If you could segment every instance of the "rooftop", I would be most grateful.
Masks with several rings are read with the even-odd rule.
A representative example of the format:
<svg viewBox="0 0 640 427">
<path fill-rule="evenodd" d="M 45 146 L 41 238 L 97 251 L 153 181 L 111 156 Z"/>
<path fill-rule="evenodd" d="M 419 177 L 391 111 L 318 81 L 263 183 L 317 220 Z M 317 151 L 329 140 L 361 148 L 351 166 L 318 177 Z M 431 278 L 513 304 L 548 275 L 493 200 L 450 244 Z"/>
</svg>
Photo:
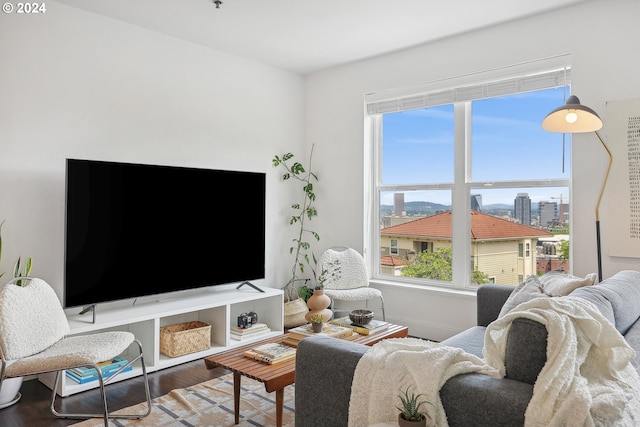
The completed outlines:
<svg viewBox="0 0 640 427">
<path fill-rule="evenodd" d="M 471 211 L 471 239 L 476 241 L 501 240 L 519 238 L 536 238 L 551 237 L 551 233 L 534 227 L 528 226 L 476 211 Z M 381 230 L 381 235 L 390 235 L 410 237 L 452 239 L 452 211 L 446 211 L 435 215 L 421 218 Z"/>
</svg>

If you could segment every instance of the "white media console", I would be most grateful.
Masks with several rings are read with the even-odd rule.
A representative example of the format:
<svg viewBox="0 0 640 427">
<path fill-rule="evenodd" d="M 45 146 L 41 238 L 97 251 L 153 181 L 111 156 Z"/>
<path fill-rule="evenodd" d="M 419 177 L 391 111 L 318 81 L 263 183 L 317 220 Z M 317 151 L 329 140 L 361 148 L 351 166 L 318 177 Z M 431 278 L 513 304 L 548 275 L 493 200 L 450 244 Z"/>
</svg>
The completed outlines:
<svg viewBox="0 0 640 427">
<path fill-rule="evenodd" d="M 143 345 L 145 365 L 149 373 L 190 361 L 195 360 L 251 342 L 247 340 L 239 341 L 232 339 L 230 335 L 230 327 L 237 324 L 237 318 L 240 314 L 253 311 L 258 314 L 258 321 L 267 324 L 272 332 L 258 337 L 253 341 L 283 334 L 283 290 L 261 286 L 263 293 L 246 285 L 240 288 L 223 286 L 203 289 L 172 299 L 151 301 L 129 306 L 107 307 L 97 306 L 95 323 L 93 323 L 93 313 L 79 314 L 67 314 L 72 335 L 77 335 L 115 330 L 132 332 Z M 160 327 L 192 321 L 201 321 L 211 325 L 211 347 L 206 350 L 177 357 L 171 358 L 160 353 Z M 83 384 L 79 384 L 62 374 L 57 393 L 61 396 L 66 396 L 97 387 L 97 381 Z M 137 366 L 131 371 L 123 373 L 113 380 L 120 380 L 142 375 L 141 367 Z M 54 384 L 55 374 L 39 375 L 39 380 L 52 389 Z M 206 369 L 204 362 L 202 368 Z"/>
</svg>

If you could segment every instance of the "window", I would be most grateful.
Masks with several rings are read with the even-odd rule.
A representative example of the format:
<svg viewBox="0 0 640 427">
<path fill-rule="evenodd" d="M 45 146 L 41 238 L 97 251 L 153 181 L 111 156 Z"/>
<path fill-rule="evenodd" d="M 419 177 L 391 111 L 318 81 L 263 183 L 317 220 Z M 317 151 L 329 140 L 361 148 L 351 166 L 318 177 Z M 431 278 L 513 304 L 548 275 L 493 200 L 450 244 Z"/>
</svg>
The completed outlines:
<svg viewBox="0 0 640 427">
<path fill-rule="evenodd" d="M 569 241 L 570 206 L 570 136 L 542 131 L 540 123 L 549 111 L 564 103 L 569 91 L 570 71 L 566 56 L 547 60 L 415 88 L 367 96 L 368 122 L 371 128 L 371 191 L 369 221 L 373 230 L 366 246 L 374 279 L 462 288 L 472 288 L 483 283 L 499 283 L 516 285 L 529 275 L 542 273 L 551 265 L 569 270 L 570 261 L 544 250 L 545 245 L 561 245 Z"/>
<path fill-rule="evenodd" d="M 398 249 L 398 243 L 397 239 L 391 239 L 390 242 L 390 254 L 393 255 L 397 255 L 399 254 Z"/>
</svg>

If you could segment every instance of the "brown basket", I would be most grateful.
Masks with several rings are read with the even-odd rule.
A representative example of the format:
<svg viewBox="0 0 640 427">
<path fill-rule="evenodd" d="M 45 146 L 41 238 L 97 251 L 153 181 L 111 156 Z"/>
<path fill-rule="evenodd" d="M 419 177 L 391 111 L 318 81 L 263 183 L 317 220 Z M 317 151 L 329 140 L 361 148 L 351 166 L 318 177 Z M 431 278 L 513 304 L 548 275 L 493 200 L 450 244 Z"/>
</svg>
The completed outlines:
<svg viewBox="0 0 640 427">
<path fill-rule="evenodd" d="M 165 326 L 160 328 L 160 352 L 170 357 L 174 357 L 205 350 L 210 349 L 211 334 L 210 336 L 211 326 L 201 321 L 193 321 L 189 322 Z"/>
</svg>

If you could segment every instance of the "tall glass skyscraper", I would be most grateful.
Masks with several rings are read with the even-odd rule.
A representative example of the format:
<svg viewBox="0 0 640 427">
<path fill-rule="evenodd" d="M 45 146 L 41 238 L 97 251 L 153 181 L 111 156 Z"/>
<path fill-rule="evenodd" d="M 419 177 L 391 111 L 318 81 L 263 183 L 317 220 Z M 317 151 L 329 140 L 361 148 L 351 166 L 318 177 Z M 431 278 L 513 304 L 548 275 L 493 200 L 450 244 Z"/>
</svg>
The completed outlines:
<svg viewBox="0 0 640 427">
<path fill-rule="evenodd" d="M 514 201 L 514 209 L 515 217 L 521 224 L 529 226 L 531 225 L 531 200 L 528 195 L 528 193 L 517 193 L 517 196 Z"/>
</svg>

